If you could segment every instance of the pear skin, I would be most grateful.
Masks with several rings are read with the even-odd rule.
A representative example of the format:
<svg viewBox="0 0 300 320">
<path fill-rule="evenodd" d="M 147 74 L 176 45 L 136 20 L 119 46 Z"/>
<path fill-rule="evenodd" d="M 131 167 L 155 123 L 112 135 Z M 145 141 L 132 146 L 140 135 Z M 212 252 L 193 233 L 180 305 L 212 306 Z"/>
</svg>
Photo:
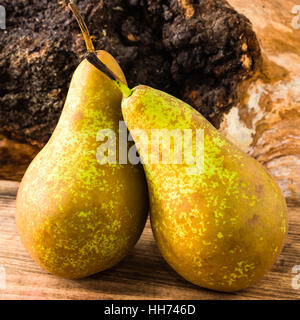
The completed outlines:
<svg viewBox="0 0 300 320">
<path fill-rule="evenodd" d="M 172 268 L 187 280 L 196 285 L 214 290 L 228 292 L 244 289 L 256 282 L 269 270 L 282 249 L 287 231 L 287 210 L 285 200 L 277 184 L 262 166 L 254 159 L 244 153 L 230 142 L 207 121 L 201 114 L 185 103 L 165 93 L 146 86 L 137 86 L 129 97 L 123 98 L 122 105 L 123 117 L 134 140 L 144 165 L 149 189 L 151 220 L 152 229 L 161 254 Z M 181 164 L 150 163 L 151 147 L 147 146 L 145 138 L 135 129 L 142 129 L 150 139 L 152 129 L 180 130 L 183 136 L 184 129 L 204 130 L 204 167 L 202 174 L 186 174 L 192 165 L 183 159 Z M 171 154 L 174 154 L 174 144 L 171 144 Z M 195 155 L 196 149 L 194 141 L 192 147 Z M 161 149 L 160 156 L 167 150 Z"/>
<path fill-rule="evenodd" d="M 125 256 L 138 240 L 144 227 L 148 210 L 148 198 L 147 185 L 142 166 L 136 166 L 129 164 L 100 164 L 96 158 L 96 153 L 101 143 L 96 140 L 98 131 L 102 129 L 112 129 L 116 134 L 116 145 L 118 146 L 119 121 L 123 120 L 121 112 L 121 93 L 110 79 L 84 59 L 73 74 L 68 94 L 60 119 L 49 141 L 32 162 L 24 176 L 17 195 L 17 209 L 16 222 L 23 244 L 35 261 L 50 273 L 61 277 L 74 279 L 84 277 L 112 267 Z M 105 51 L 98 51 L 97 56 L 126 84 L 125 78 L 121 69 L 113 57 Z"/>
</svg>

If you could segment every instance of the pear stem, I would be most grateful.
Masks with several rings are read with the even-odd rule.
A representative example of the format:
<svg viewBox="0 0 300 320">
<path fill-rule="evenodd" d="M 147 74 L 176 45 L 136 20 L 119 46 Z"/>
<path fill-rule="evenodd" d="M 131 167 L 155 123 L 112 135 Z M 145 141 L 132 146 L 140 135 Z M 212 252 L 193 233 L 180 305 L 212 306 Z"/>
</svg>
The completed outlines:
<svg viewBox="0 0 300 320">
<path fill-rule="evenodd" d="M 125 85 L 124 83 L 120 81 L 114 73 L 102 62 L 101 61 L 94 52 L 87 52 L 85 56 L 88 61 L 95 67 L 102 72 L 112 80 L 118 87 L 122 93 L 125 98 L 129 97 L 132 93 L 132 90 Z"/>
<path fill-rule="evenodd" d="M 85 41 L 88 53 L 89 52 L 94 52 L 95 50 L 94 46 L 93 45 L 89 31 L 85 23 L 81 14 L 80 13 L 78 8 L 75 3 L 71 0 L 68 5 L 69 7 L 72 11 L 78 23 Z"/>
<path fill-rule="evenodd" d="M 117 76 L 103 63 L 101 61 L 97 56 L 87 27 L 79 10 L 73 0 L 71 0 L 68 5 L 72 11 L 78 23 L 85 41 L 87 49 L 87 52 L 85 56 L 87 60 L 99 70 L 109 77 L 118 87 L 122 93 L 124 97 L 128 97 L 132 94 L 132 90 L 127 87 L 123 82 L 119 80 Z"/>
</svg>

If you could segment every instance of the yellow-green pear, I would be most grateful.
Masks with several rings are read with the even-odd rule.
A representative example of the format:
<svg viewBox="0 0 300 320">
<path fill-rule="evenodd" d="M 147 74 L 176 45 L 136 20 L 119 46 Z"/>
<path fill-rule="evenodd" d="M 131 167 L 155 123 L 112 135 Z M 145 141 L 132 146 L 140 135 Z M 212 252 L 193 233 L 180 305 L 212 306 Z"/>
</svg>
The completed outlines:
<svg viewBox="0 0 300 320">
<path fill-rule="evenodd" d="M 89 62 L 107 74 L 123 92 L 122 109 L 123 117 L 134 140 L 146 173 L 150 200 L 151 223 L 154 235 L 161 253 L 171 267 L 187 280 L 199 286 L 215 290 L 228 292 L 244 289 L 256 282 L 265 274 L 275 261 L 283 246 L 287 231 L 287 210 L 285 200 L 279 187 L 262 165 L 231 143 L 198 112 L 186 103 L 170 95 L 142 84 L 131 90 L 116 79 L 112 72 L 108 72 L 96 55 L 91 52 L 87 57 Z"/>
<path fill-rule="evenodd" d="M 114 266 L 125 256 L 138 240 L 144 227 L 148 210 L 148 200 L 147 185 L 142 166 L 127 164 L 110 163 L 102 164 L 96 158 L 97 150 L 101 145 L 96 136 L 100 130 L 111 130 L 116 133 L 116 145 L 118 145 L 119 121 L 122 121 L 121 106 L 122 95 L 117 87 L 102 72 L 83 59 L 73 75 L 68 94 L 59 122 L 49 141 L 32 162 L 24 176 L 17 195 L 17 209 L 16 222 L 23 244 L 35 261 L 50 273 L 66 278 L 81 278 Z M 126 84 L 125 76 L 114 58 L 105 51 L 97 51 L 97 56 Z M 83 29 L 89 52 L 94 50 L 85 26 L 74 6 L 72 6 Z"/>
<path fill-rule="evenodd" d="M 204 117 L 189 105 L 165 93 L 146 86 L 138 86 L 132 90 L 132 94 L 122 100 L 122 110 L 124 119 L 137 147 L 144 164 L 150 196 L 151 223 L 154 235 L 161 253 L 170 266 L 187 280 L 202 287 L 220 291 L 234 291 L 243 289 L 251 285 L 261 278 L 273 264 L 283 246 L 287 230 L 287 212 L 285 200 L 277 184 L 267 172 L 262 165 L 232 144 L 207 121 Z M 155 143 L 159 138 L 158 131 L 163 141 L 169 133 L 171 144 L 162 143 L 159 153 Z M 172 163 L 162 163 L 169 146 Z M 155 152 L 159 155 L 162 161 L 153 163 Z M 182 163 L 180 163 L 180 143 L 182 143 Z M 193 140 L 189 139 L 188 131 L 193 133 Z M 195 164 L 191 161 L 195 155 Z"/>
</svg>

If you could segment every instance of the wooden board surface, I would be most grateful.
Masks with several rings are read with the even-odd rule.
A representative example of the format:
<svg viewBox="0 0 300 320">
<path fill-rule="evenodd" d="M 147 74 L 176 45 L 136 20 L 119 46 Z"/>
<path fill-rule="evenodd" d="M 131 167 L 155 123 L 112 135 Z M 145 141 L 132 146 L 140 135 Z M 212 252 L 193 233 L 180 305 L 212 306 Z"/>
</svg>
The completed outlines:
<svg viewBox="0 0 300 320">
<path fill-rule="evenodd" d="M 0 181 L 0 299 L 300 299 L 300 289 L 296 290 L 292 288 L 292 280 L 296 275 L 292 273 L 293 266 L 300 265 L 300 208 L 289 208 L 289 234 L 283 251 L 271 271 L 266 274 L 264 278 L 255 285 L 241 292 L 230 294 L 217 293 L 197 287 L 187 282 L 174 272 L 166 263 L 161 256 L 154 241 L 150 226 L 148 222 L 141 238 L 130 254 L 118 265 L 112 269 L 81 280 L 67 280 L 55 277 L 42 270 L 30 257 L 23 247 L 17 232 L 14 218 L 15 214 L 15 200 L 18 187 L 18 182 Z M 3 281 L 4 272 L 6 281 Z"/>
</svg>

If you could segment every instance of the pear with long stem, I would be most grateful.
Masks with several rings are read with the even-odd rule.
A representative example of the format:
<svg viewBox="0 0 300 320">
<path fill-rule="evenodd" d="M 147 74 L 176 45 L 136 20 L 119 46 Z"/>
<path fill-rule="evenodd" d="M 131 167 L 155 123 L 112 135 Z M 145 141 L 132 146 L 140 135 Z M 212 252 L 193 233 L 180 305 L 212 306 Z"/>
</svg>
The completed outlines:
<svg viewBox="0 0 300 320">
<path fill-rule="evenodd" d="M 260 163 L 243 152 L 230 142 L 207 121 L 201 114 L 185 103 L 163 92 L 144 85 L 140 85 L 131 90 L 120 83 L 113 73 L 107 72 L 103 63 L 90 51 L 86 57 L 93 65 L 108 75 L 123 93 L 122 108 L 123 117 L 134 140 L 143 163 L 148 183 L 150 201 L 151 223 L 154 235 L 161 253 L 170 266 L 187 280 L 202 287 L 220 291 L 234 291 L 244 289 L 259 280 L 270 268 L 282 249 L 287 231 L 287 212 L 285 200 L 277 184 Z M 161 148 L 156 147 L 155 141 L 161 141 Z M 170 161 L 156 161 L 165 158 Z"/>
<path fill-rule="evenodd" d="M 102 73 L 84 59 L 74 72 L 64 107 L 58 123 L 49 141 L 32 162 L 22 180 L 17 197 L 17 209 L 16 222 L 23 244 L 36 262 L 49 272 L 65 278 L 81 278 L 101 271 L 114 266 L 130 251 L 139 238 L 144 227 L 148 212 L 148 197 L 146 180 L 142 166 L 104 162 L 97 158 L 99 147 L 101 150 L 103 140 L 100 133 L 104 131 L 114 133 L 116 147 L 119 142 L 119 122 L 122 121 L 121 106 L 122 95 L 116 86 Z M 111 69 L 120 83 L 127 83 L 123 73 L 115 59 L 107 51 L 95 51 L 86 26 L 75 5 L 71 3 L 71 8 L 79 23 L 89 52 L 94 54 Z"/>
</svg>

